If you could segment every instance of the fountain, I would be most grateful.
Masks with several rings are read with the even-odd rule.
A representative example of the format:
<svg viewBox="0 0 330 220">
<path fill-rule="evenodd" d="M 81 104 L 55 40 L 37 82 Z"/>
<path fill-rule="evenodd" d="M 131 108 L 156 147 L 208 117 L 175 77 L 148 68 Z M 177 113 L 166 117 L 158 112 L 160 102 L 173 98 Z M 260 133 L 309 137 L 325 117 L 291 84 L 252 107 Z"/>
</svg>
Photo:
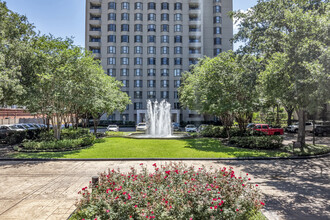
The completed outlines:
<svg viewBox="0 0 330 220">
<path fill-rule="evenodd" d="M 165 100 L 164 100 L 159 103 L 156 100 L 153 104 L 150 99 L 149 101 L 148 99 L 147 106 L 147 135 L 153 137 L 170 137 L 172 136 L 171 115 L 171 105 Z"/>
</svg>

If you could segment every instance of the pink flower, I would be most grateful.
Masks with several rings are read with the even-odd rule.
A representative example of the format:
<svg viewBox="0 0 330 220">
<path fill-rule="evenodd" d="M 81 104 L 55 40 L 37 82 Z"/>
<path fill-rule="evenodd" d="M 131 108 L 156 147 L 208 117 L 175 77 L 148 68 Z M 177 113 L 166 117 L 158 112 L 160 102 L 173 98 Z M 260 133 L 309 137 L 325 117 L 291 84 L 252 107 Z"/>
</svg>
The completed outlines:
<svg viewBox="0 0 330 220">
<path fill-rule="evenodd" d="M 264 206 L 265 204 L 266 203 L 260 202 L 260 204 Z"/>
<path fill-rule="evenodd" d="M 236 209 L 236 211 L 239 211 L 239 209 Z"/>
<path fill-rule="evenodd" d="M 153 166 L 156 167 L 157 167 L 156 163 L 154 163 Z"/>
<path fill-rule="evenodd" d="M 109 211 L 111 210 L 106 210 L 107 213 L 111 212 Z"/>
<path fill-rule="evenodd" d="M 140 163 L 140 165 L 143 165 L 143 163 Z"/>
<path fill-rule="evenodd" d="M 133 207 L 137 208 L 137 205 L 136 205 Z"/>
</svg>

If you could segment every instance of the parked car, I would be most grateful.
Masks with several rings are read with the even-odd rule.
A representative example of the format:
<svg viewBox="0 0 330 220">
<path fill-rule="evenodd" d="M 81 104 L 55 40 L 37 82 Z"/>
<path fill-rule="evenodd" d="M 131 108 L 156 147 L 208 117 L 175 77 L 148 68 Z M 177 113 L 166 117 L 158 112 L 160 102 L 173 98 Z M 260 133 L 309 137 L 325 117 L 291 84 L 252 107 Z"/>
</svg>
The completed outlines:
<svg viewBox="0 0 330 220">
<path fill-rule="evenodd" d="M 136 131 L 146 131 L 147 130 L 147 126 L 146 123 L 139 123 L 136 127 Z"/>
<path fill-rule="evenodd" d="M 323 135 L 321 136 L 326 136 L 330 134 L 330 126 L 316 126 L 315 128 L 315 132 L 314 130 L 316 136 Z"/>
<path fill-rule="evenodd" d="M 247 126 L 248 129 L 253 129 L 253 128 L 255 125 L 255 123 L 249 123 Z"/>
<path fill-rule="evenodd" d="M 292 132 L 297 133 L 299 128 L 299 123 L 295 123 L 295 124 L 288 126 L 286 130 L 289 132 Z M 305 125 L 305 132 L 312 132 L 313 130 L 313 123 L 311 122 L 306 122 Z M 315 126 L 317 126 L 316 124 Z"/>
<path fill-rule="evenodd" d="M 20 131 L 24 131 L 24 129 L 19 128 L 13 125 L 1 125 L 0 128 L 0 138 L 3 139 L 7 137 L 10 133 L 12 133 Z"/>
<path fill-rule="evenodd" d="M 176 122 L 172 123 L 172 127 L 173 131 L 180 131 L 180 127 L 179 123 L 174 123 Z"/>
<path fill-rule="evenodd" d="M 116 125 L 110 125 L 107 127 L 107 131 L 113 131 L 118 132 L 119 131 L 119 127 Z"/>
<path fill-rule="evenodd" d="M 208 125 L 206 124 L 202 124 L 198 127 L 197 131 L 200 132 L 204 130 Z"/>
<path fill-rule="evenodd" d="M 37 129 L 33 126 L 26 123 L 22 123 L 20 124 L 16 124 L 14 125 L 21 128 L 21 126 L 25 128 L 25 130 L 33 130 Z"/>
<path fill-rule="evenodd" d="M 196 126 L 192 124 L 188 124 L 185 128 L 185 132 L 197 132 L 197 130 Z"/>
<path fill-rule="evenodd" d="M 255 124 L 254 128 L 253 129 L 253 130 L 260 131 L 266 134 L 267 135 L 283 135 L 284 133 L 284 132 L 283 128 L 272 128 L 268 126 L 270 125 L 266 124 Z"/>
<path fill-rule="evenodd" d="M 29 126 L 22 124 L 15 124 L 15 126 L 19 128 L 24 130 L 28 130 Z"/>
</svg>

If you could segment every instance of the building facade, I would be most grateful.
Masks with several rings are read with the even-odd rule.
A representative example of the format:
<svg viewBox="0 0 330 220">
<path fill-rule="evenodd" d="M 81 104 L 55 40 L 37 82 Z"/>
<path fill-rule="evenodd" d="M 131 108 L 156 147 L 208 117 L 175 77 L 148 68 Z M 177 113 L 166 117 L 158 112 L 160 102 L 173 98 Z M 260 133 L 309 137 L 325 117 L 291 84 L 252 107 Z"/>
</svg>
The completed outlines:
<svg viewBox="0 0 330 220">
<path fill-rule="evenodd" d="M 205 56 L 213 57 L 224 51 L 233 49 L 230 40 L 233 36 L 233 22 L 226 14 L 232 10 L 232 0 L 86 0 L 86 49 L 92 51 L 96 58 L 100 60 L 105 72 L 123 83 L 122 91 L 126 92 L 131 98 L 132 102 L 124 113 L 116 113 L 110 116 L 105 116 L 110 120 L 119 120 L 140 122 L 145 120 L 147 99 L 160 101 L 165 99 L 171 103 L 172 113 L 172 122 L 204 120 L 201 116 L 190 110 L 181 109 L 177 90 L 180 85 L 181 74 L 185 71 L 189 71 L 189 66 L 198 62 L 198 58 Z"/>
</svg>

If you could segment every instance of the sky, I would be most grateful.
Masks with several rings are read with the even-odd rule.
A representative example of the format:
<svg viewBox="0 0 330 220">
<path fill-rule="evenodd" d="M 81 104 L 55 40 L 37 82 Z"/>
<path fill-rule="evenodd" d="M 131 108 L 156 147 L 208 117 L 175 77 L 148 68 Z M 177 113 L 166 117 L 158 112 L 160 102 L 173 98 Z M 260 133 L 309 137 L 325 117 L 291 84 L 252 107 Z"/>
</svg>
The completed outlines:
<svg viewBox="0 0 330 220">
<path fill-rule="evenodd" d="M 85 43 L 85 0 L 0 0 L 6 2 L 9 9 L 27 17 L 30 23 L 34 24 L 36 31 L 40 31 L 41 34 L 51 34 L 57 37 L 74 37 L 74 44 L 84 47 Z M 258 0 L 233 0 L 233 10 L 246 10 L 256 4 Z M 234 50 L 240 45 L 235 43 Z"/>
</svg>

